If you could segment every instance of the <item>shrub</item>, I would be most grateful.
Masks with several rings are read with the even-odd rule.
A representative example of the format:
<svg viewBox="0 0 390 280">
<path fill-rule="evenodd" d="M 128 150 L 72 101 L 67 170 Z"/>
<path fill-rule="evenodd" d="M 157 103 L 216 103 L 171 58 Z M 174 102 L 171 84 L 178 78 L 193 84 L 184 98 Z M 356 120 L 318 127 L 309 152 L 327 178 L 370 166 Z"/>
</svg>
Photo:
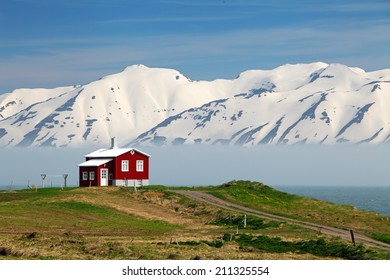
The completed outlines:
<svg viewBox="0 0 390 280">
<path fill-rule="evenodd" d="M 328 257 L 334 257 L 353 260 L 357 260 L 368 259 L 368 254 L 372 251 L 365 249 L 364 245 L 353 246 L 334 241 L 326 241 L 325 239 L 321 238 L 313 240 L 294 242 L 283 241 L 280 237 L 256 236 L 256 237 L 249 235 L 243 234 L 236 240 L 241 247 L 248 246 L 268 252 L 275 253 L 293 252 L 298 253 L 308 253 L 319 256 Z"/>
<path fill-rule="evenodd" d="M 244 216 L 242 215 L 239 216 L 231 215 L 224 216 L 220 213 L 218 213 L 216 219 L 211 223 L 216 225 L 223 226 L 232 226 L 237 227 L 241 229 L 244 228 Z M 247 215 L 246 228 L 247 229 L 254 230 L 267 228 L 272 227 L 279 227 L 281 223 L 276 221 L 270 221 L 266 223 L 265 224 L 264 219 L 249 215 Z"/>
</svg>

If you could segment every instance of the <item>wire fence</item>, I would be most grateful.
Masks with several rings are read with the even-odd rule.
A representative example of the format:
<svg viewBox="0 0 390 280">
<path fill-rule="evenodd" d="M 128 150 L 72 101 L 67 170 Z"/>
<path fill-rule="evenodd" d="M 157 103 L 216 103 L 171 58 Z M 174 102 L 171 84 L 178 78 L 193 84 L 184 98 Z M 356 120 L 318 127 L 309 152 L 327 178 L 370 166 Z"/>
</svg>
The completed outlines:
<svg viewBox="0 0 390 280">
<path fill-rule="evenodd" d="M 4 179 L 0 184 L 0 190 L 20 190 L 25 189 L 48 188 L 62 188 L 72 186 L 78 186 L 78 182 L 72 183 L 74 184 L 69 185 L 69 180 L 67 174 L 41 174 L 41 176 L 38 175 L 34 180 L 28 180 L 24 181 L 18 180 L 11 180 L 7 183 Z M 43 179 L 43 175 L 45 175 L 44 177 Z"/>
</svg>

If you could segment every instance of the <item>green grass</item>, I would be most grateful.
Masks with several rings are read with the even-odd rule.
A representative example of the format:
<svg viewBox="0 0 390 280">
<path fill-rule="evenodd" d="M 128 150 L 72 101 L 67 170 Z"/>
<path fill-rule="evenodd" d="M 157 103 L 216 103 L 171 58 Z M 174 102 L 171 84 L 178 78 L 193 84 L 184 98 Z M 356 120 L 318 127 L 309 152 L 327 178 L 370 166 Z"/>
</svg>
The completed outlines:
<svg viewBox="0 0 390 280">
<path fill-rule="evenodd" d="M 372 233 L 368 234 L 370 237 L 377 240 L 385 243 L 390 244 L 390 234 L 376 233 Z"/>
<path fill-rule="evenodd" d="M 355 246 L 348 245 L 337 241 L 327 241 L 322 238 L 311 240 L 294 242 L 284 241 L 277 237 L 270 237 L 262 235 L 260 236 L 255 236 L 243 234 L 236 239 L 237 243 L 242 247 L 248 246 L 260 250 L 272 253 L 278 253 L 293 252 L 301 254 L 305 253 L 309 253 L 313 255 L 324 257 L 332 257 L 352 260 L 379 259 L 383 257 L 375 254 L 375 253 L 361 245 Z M 387 253 L 387 260 L 390 256 L 390 254 Z"/>
<path fill-rule="evenodd" d="M 18 232 L 23 231 L 31 231 L 39 229 L 40 231 L 67 230 L 71 230 L 75 229 L 87 232 L 91 232 L 95 231 L 101 234 L 109 233 L 120 234 L 152 235 L 170 231 L 177 228 L 177 227 L 161 221 L 147 220 L 123 213 L 111 208 L 73 200 L 75 196 L 71 191 L 62 191 L 59 189 L 47 189 L 36 192 L 32 191 L 23 191 L 11 193 L 0 193 L 0 224 L 1 228 Z"/>
<path fill-rule="evenodd" d="M 211 224 L 213 224 L 221 226 L 228 226 L 236 228 L 237 227 L 240 229 L 256 230 L 274 227 L 278 228 L 279 227 L 281 223 L 276 221 L 264 221 L 266 220 L 251 215 L 247 215 L 246 218 L 246 228 L 244 222 L 245 218 L 244 215 L 235 215 L 230 214 L 226 215 L 221 210 L 220 213 L 216 213 L 218 214 L 216 218 Z"/>
<path fill-rule="evenodd" d="M 283 216 L 312 222 L 320 224 L 333 226 L 348 229 L 353 229 L 367 234 L 378 240 L 389 243 L 390 225 L 385 216 L 369 211 L 358 210 L 350 205 L 342 205 L 290 194 L 276 190 L 268 186 L 258 182 L 242 181 L 232 181 L 216 187 L 198 188 L 197 190 L 208 192 L 220 198 L 258 210 Z"/>
<path fill-rule="evenodd" d="M 111 231 L 119 230 L 123 232 L 143 232 L 144 234 L 151 235 L 171 230 L 175 227 L 159 221 L 153 221 L 136 218 L 135 216 L 124 214 L 109 208 L 85 203 L 69 201 L 64 201 L 62 202 L 52 202 L 39 204 L 43 208 L 58 213 L 65 217 L 70 217 L 72 221 L 77 221 L 77 226 L 92 229 L 108 230 Z"/>
<path fill-rule="evenodd" d="M 282 223 L 247 215 L 247 228 L 243 228 L 244 215 L 214 207 L 171 192 L 169 187 L 159 186 L 147 186 L 136 192 L 131 188 L 67 188 L 63 190 L 56 188 L 33 190 L 9 191 L 0 192 L 0 248 L 4 253 L 4 258 L 47 259 L 69 258 L 118 259 L 173 259 L 186 257 L 191 258 L 198 257 L 204 259 L 237 257 L 229 250 L 225 250 L 224 246 L 235 246 L 238 254 L 244 258 L 255 258 L 269 254 L 279 254 L 289 257 L 304 254 L 303 258 L 318 257 L 352 259 L 390 259 L 389 252 L 374 249 L 370 250 L 362 246 L 353 247 L 349 243 L 336 239 L 325 238 L 317 232 L 289 223 Z M 357 229 L 371 237 L 390 244 L 390 227 L 384 216 L 371 212 L 356 210 L 351 206 L 334 204 L 281 192 L 261 183 L 245 181 L 233 181 L 216 187 L 197 187 L 193 190 L 208 192 L 229 201 L 263 211 L 318 223 L 348 228 Z M 166 222 L 141 218 L 132 214 L 134 208 L 128 206 L 133 202 L 142 217 L 153 217 L 165 214 Z M 197 223 L 197 229 L 183 227 L 174 221 L 184 217 Z M 238 226 L 240 234 L 230 241 Z M 173 237 L 175 242 L 170 244 Z"/>
</svg>

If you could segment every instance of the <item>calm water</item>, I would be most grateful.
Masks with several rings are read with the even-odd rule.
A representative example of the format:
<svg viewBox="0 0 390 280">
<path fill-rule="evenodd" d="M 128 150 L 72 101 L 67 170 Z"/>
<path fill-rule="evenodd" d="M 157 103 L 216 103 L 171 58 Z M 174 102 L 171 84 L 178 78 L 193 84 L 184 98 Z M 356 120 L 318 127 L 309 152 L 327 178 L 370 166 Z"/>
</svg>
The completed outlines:
<svg viewBox="0 0 390 280">
<path fill-rule="evenodd" d="M 283 186 L 278 186 L 276 189 L 290 193 L 314 198 L 328 201 L 340 204 L 348 204 L 353 205 L 359 209 L 375 211 L 375 212 L 390 216 L 390 187 L 334 187 L 336 186 L 328 187 L 315 187 Z"/>
</svg>

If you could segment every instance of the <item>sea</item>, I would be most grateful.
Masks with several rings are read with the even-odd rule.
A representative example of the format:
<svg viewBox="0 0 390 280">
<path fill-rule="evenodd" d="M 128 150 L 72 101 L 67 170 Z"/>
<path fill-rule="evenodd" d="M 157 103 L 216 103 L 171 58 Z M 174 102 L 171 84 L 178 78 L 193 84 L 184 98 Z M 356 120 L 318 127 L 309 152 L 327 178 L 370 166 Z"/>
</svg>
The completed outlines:
<svg viewBox="0 0 390 280">
<path fill-rule="evenodd" d="M 339 204 L 347 204 L 352 205 L 359 209 L 373 211 L 380 214 L 390 216 L 390 187 L 383 186 L 379 187 L 373 186 L 368 187 L 360 186 L 310 186 L 272 186 L 276 189 L 289 193 L 313 198 L 327 201 Z M 27 189 L 27 183 L 25 186 L 5 185 L 0 185 L 0 190 L 4 190 L 8 191 L 24 189 Z M 46 184 L 46 188 L 51 186 Z M 61 187 L 60 185 L 55 187 Z"/>
<path fill-rule="evenodd" d="M 390 216 L 390 187 L 382 186 L 371 186 L 369 187 L 361 186 L 292 186 L 279 186 L 273 188 L 289 193 L 327 201 L 339 204 L 347 204 L 352 205 L 359 209 L 373 211 L 385 215 Z"/>
</svg>

